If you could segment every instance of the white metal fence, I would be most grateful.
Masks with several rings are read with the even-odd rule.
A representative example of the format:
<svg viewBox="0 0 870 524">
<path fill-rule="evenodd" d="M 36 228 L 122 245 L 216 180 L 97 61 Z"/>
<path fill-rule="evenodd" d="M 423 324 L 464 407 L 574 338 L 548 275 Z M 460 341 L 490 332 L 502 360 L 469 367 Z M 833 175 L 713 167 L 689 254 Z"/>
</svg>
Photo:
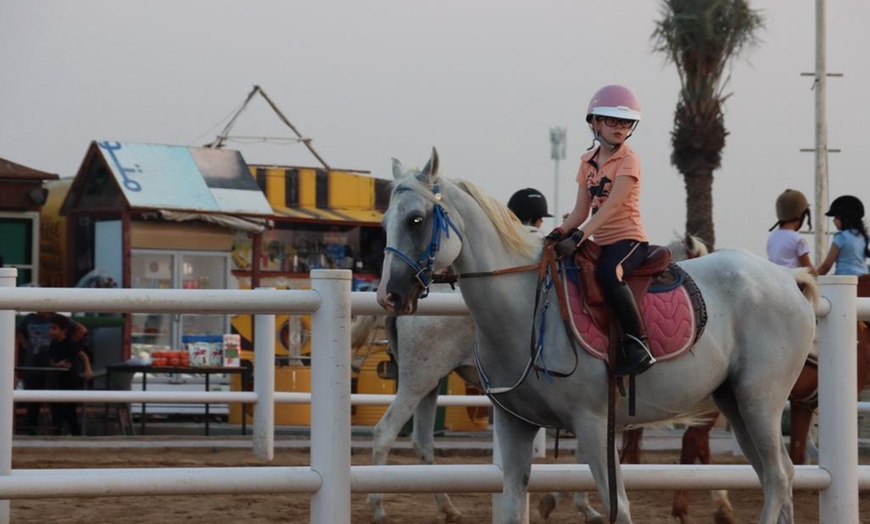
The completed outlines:
<svg viewBox="0 0 870 524">
<path fill-rule="evenodd" d="M 311 493 L 311 524 L 350 523 L 350 492 L 501 492 L 502 472 L 496 465 L 376 466 L 351 466 L 350 451 L 350 315 L 381 313 L 372 293 L 350 293 L 351 272 L 344 270 L 312 270 L 312 290 L 181 290 L 14 288 L 16 269 L 0 269 L 0 370 L 0 458 L 0 522 L 9 522 L 9 499 L 81 496 L 129 496 L 146 494 Z M 15 391 L 13 381 L 15 312 L 24 310 L 102 312 L 251 313 L 255 315 L 255 360 L 273 362 L 275 314 L 312 314 L 312 394 L 274 392 L 274 366 L 255 366 L 254 392 L 60 391 Z M 13 401 L 48 401 L 60 399 L 76 402 L 155 402 L 212 403 L 241 402 L 254 404 L 253 443 L 255 454 L 271 459 L 274 447 L 274 402 L 312 402 L 310 467 L 32 470 L 12 470 Z M 796 467 L 795 489 L 820 490 L 820 522 L 858 523 L 858 490 L 870 490 L 870 466 L 858 466 L 855 332 L 857 318 L 870 319 L 870 299 L 855 299 L 856 278 L 821 277 L 824 300 L 819 310 L 820 369 L 820 465 Z M 627 489 L 735 489 L 758 488 L 758 480 L 750 466 L 625 465 L 623 469 Z M 529 491 L 590 490 L 595 488 L 588 467 L 577 465 L 533 465 Z M 433 294 L 420 304 L 419 314 L 460 315 L 468 313 L 459 295 Z M 384 403 L 384 399 L 362 394 L 353 400 L 359 403 Z M 441 404 L 465 403 L 466 399 L 442 399 Z"/>
</svg>

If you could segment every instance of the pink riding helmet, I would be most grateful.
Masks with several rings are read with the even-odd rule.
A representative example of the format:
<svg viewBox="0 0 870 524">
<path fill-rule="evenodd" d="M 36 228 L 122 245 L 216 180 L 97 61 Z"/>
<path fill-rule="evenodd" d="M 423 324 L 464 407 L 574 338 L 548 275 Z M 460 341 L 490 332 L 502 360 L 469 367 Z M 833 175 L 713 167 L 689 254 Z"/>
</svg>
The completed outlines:
<svg viewBox="0 0 870 524">
<path fill-rule="evenodd" d="M 591 122 L 593 115 L 614 117 L 628 120 L 641 121 L 642 112 L 639 101 L 632 91 L 626 87 L 614 84 L 605 86 L 598 90 L 593 96 L 589 103 L 587 111 L 586 122 Z"/>
</svg>

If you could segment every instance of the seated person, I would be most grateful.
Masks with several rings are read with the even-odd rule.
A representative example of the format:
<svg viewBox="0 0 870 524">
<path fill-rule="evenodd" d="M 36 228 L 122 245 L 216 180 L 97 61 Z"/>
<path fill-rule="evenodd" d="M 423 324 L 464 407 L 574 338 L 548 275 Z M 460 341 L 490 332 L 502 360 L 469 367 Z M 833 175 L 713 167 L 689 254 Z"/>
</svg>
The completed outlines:
<svg viewBox="0 0 870 524">
<path fill-rule="evenodd" d="M 17 359 L 16 366 L 33 367 L 48 367 L 48 347 L 51 341 L 49 334 L 50 324 L 50 318 L 55 314 L 50 312 L 39 312 L 26 315 L 18 324 L 16 328 Z M 19 376 L 26 390 L 46 389 L 46 373 L 34 370 L 21 372 Z M 26 431 L 34 435 L 39 423 L 39 416 L 42 403 L 27 403 Z M 88 330 L 82 325 L 70 320 L 70 331 L 72 340 L 77 342 L 83 340 Z"/>
<path fill-rule="evenodd" d="M 50 316 L 50 322 L 49 335 L 51 339 L 48 356 L 50 366 L 67 370 L 56 374 L 56 389 L 72 390 L 81 389 L 86 381 L 91 379 L 94 375 L 89 358 L 82 344 L 74 339 L 71 332 L 71 320 L 64 315 L 56 314 Z M 56 435 L 63 434 L 65 422 L 68 428 L 71 435 L 81 435 L 81 428 L 77 414 L 77 407 L 75 403 L 52 403 L 52 420 Z"/>
</svg>

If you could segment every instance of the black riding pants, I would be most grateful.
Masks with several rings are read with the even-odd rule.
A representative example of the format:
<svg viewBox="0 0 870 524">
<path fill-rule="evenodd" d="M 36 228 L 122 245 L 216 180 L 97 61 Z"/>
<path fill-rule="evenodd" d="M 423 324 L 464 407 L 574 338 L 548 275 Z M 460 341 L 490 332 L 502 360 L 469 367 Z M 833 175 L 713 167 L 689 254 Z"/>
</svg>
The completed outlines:
<svg viewBox="0 0 870 524">
<path fill-rule="evenodd" d="M 601 247 L 601 255 L 596 275 L 604 290 L 610 290 L 623 280 L 622 276 L 629 274 L 644 261 L 649 251 L 649 243 L 632 240 L 623 240 Z M 621 273 L 617 272 L 620 265 L 622 269 Z"/>
</svg>

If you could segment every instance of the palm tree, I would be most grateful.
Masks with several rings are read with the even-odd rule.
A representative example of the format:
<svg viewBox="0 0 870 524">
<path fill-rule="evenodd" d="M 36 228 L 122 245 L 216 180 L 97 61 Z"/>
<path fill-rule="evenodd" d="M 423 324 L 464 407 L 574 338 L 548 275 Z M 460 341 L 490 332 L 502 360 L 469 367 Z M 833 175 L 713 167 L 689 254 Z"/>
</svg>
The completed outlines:
<svg viewBox="0 0 870 524">
<path fill-rule="evenodd" d="M 725 72 L 733 58 L 740 55 L 743 50 L 757 43 L 756 33 L 765 25 L 761 12 L 750 8 L 747 0 L 662 0 L 662 19 L 657 22 L 652 37 L 654 50 L 665 54 L 667 61 L 674 63 L 680 77 L 681 89 L 674 117 L 671 162 L 685 178 L 687 211 L 686 232 L 704 239 L 711 251 L 715 246 L 715 237 L 712 215 L 712 194 L 713 172 L 720 167 L 727 131 L 724 124 L 723 106 L 730 93 L 724 92 L 730 76 Z"/>
</svg>

